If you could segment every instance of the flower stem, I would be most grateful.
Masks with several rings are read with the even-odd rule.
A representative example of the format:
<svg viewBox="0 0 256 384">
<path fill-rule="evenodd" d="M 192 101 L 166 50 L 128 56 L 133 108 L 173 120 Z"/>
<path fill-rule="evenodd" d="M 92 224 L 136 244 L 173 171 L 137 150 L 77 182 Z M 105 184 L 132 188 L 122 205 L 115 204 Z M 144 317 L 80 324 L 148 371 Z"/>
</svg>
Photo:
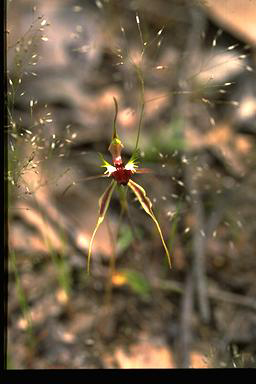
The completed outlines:
<svg viewBox="0 0 256 384">
<path fill-rule="evenodd" d="M 113 135 L 112 140 L 116 138 L 117 138 L 116 123 L 118 112 L 118 104 L 116 99 L 113 95 L 113 98 L 115 106 L 115 113 L 113 125 Z"/>
<path fill-rule="evenodd" d="M 140 67 L 134 63 L 135 68 L 139 83 L 140 83 L 140 97 L 141 109 L 140 113 L 138 130 L 137 135 L 135 148 L 135 152 L 138 148 L 139 141 L 142 123 L 144 111 L 145 103 L 144 92 L 145 90 L 144 85 L 144 81 L 142 73 Z"/>
</svg>

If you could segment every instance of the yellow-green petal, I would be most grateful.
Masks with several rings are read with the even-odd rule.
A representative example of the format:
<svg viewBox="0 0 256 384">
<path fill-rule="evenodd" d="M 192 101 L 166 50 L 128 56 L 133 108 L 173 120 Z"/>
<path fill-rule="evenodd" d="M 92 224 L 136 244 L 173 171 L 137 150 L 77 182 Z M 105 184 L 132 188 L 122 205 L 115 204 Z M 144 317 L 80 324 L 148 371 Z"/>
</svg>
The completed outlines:
<svg viewBox="0 0 256 384">
<path fill-rule="evenodd" d="M 160 226 L 153 212 L 152 208 L 152 204 L 150 200 L 146 195 L 146 193 L 144 189 L 139 185 L 132 180 L 130 179 L 128 183 L 128 185 L 132 190 L 138 199 L 142 207 L 145 211 L 152 219 L 155 223 L 161 238 L 161 240 L 165 250 L 170 268 L 171 268 L 171 261 L 169 252 L 164 240 Z"/>
<path fill-rule="evenodd" d="M 87 267 L 87 273 L 89 273 L 90 269 L 90 262 L 92 247 L 94 239 L 94 238 L 99 227 L 103 221 L 105 217 L 105 215 L 109 206 L 110 200 L 117 183 L 114 179 L 109 186 L 107 188 L 102 195 L 99 200 L 99 215 L 97 223 L 93 233 L 90 241 L 88 254 Z"/>
</svg>

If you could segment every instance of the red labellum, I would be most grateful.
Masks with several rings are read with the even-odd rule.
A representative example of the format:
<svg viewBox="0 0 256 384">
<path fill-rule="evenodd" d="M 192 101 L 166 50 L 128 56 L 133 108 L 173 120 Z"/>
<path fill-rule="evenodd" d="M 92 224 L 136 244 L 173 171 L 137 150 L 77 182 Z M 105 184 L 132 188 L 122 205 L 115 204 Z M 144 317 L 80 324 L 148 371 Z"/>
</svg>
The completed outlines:
<svg viewBox="0 0 256 384">
<path fill-rule="evenodd" d="M 132 175 L 132 171 L 130 170 L 124 169 L 126 168 L 122 165 L 118 165 L 120 166 L 116 166 L 116 171 L 112 173 L 113 178 L 117 181 L 118 184 L 126 185 L 130 179 L 130 178 Z"/>
</svg>

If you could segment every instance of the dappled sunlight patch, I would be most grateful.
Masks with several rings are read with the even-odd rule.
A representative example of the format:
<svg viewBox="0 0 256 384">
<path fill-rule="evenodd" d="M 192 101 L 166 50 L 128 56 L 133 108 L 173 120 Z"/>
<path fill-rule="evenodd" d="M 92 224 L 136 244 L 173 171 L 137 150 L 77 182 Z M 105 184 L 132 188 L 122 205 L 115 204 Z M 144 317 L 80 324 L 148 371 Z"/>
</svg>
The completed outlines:
<svg viewBox="0 0 256 384">
<path fill-rule="evenodd" d="M 15 225 L 14 224 L 9 232 L 9 236 L 10 246 L 18 251 L 28 251 L 32 249 L 33 249 L 33 252 L 37 253 L 41 253 L 47 254 L 48 252 L 48 248 L 46 244 L 44 243 L 43 239 L 36 235 L 34 235 L 28 232 L 27 229 L 22 226 Z"/>
<path fill-rule="evenodd" d="M 136 116 L 135 111 L 131 108 L 130 107 L 120 110 L 119 117 L 118 122 L 119 120 L 120 128 L 123 129 L 121 128 L 130 129 L 134 129 L 134 127 L 136 123 Z"/>
<path fill-rule="evenodd" d="M 163 341 L 157 342 L 148 338 L 147 339 L 139 341 L 126 348 L 119 346 L 116 348 L 111 356 L 108 355 L 104 356 L 104 360 L 108 368 L 112 368 L 118 366 L 118 368 L 127 369 L 137 369 L 160 368 L 175 368 L 174 358 L 172 353 L 170 349 L 165 345 Z"/>
</svg>

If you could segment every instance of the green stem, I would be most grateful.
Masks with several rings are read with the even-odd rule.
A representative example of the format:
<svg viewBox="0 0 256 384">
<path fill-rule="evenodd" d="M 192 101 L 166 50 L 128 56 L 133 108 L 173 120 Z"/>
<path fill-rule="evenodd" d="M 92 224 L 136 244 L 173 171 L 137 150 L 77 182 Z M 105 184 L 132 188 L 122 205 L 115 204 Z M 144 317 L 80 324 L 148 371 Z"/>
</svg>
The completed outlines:
<svg viewBox="0 0 256 384">
<path fill-rule="evenodd" d="M 116 123 L 118 112 L 118 104 L 116 99 L 113 95 L 113 98 L 115 106 L 115 115 L 113 125 L 113 135 L 112 140 L 116 138 L 117 138 Z"/>
<path fill-rule="evenodd" d="M 122 214 L 128 210 L 127 195 L 128 187 L 126 186 L 119 186 L 118 190 L 119 194 L 119 199 L 121 207 L 121 210 Z"/>
<path fill-rule="evenodd" d="M 116 239 L 115 239 L 108 220 L 106 220 L 108 230 L 111 243 L 112 243 L 112 254 L 110 258 L 110 264 L 109 275 L 107 280 L 105 296 L 105 304 L 108 305 L 111 303 L 112 293 L 112 278 L 115 273 L 116 267 L 117 245 L 119 235 L 122 222 L 124 214 L 128 207 L 127 206 L 127 202 L 126 197 L 128 188 L 127 187 L 124 191 L 123 188 L 118 188 L 119 196 L 120 200 L 121 210 L 119 217 L 116 236 Z"/>
<path fill-rule="evenodd" d="M 134 150 L 135 152 L 138 148 L 139 141 L 142 123 L 143 116 L 144 112 L 145 103 L 144 94 L 145 90 L 144 85 L 144 81 L 141 70 L 136 64 L 134 64 L 135 66 L 136 72 L 140 85 L 140 95 L 141 109 L 140 114 L 139 123 L 136 141 L 135 150 Z"/>
</svg>

